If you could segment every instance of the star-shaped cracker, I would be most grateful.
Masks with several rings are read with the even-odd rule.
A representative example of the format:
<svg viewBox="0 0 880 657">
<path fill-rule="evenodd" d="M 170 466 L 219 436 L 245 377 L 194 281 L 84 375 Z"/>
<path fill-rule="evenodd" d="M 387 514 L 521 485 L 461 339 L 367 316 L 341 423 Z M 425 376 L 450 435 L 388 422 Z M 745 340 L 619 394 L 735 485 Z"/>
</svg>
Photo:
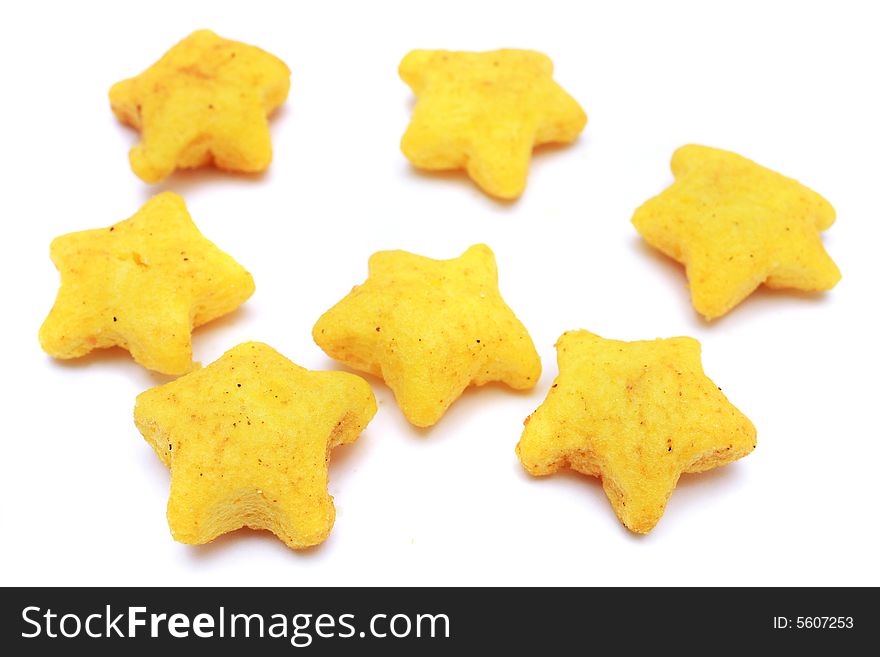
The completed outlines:
<svg viewBox="0 0 880 657">
<path fill-rule="evenodd" d="M 823 247 L 819 232 L 831 227 L 835 219 L 835 211 L 824 198 L 799 183 L 733 153 L 703 146 L 689 145 L 678 149 L 672 157 L 673 185 L 641 206 L 631 219 L 638 231 L 652 246 L 685 265 L 694 308 L 708 320 L 722 316 L 763 284 L 771 288 L 791 288 L 808 291 L 829 290 L 840 280 L 840 272 Z"/>
<path fill-rule="evenodd" d="M 369 278 L 322 316 L 313 329 L 314 340 L 328 355 L 352 367 L 381 377 L 392 390 L 403 413 L 412 424 L 422 427 L 434 425 L 468 386 L 500 381 L 515 389 L 526 389 L 535 386 L 541 371 L 539 357 L 525 328 L 502 299 L 498 287 L 497 269 L 493 253 L 486 245 L 474 245 L 459 257 L 449 260 L 435 260 L 402 251 L 382 251 L 369 258 Z"/>
<path fill-rule="evenodd" d="M 231 312 L 254 292 L 254 280 L 245 269 L 201 234 L 192 221 L 182 198 L 174 193 L 166 192 L 153 197 L 131 218 L 106 228 L 71 233 L 55 239 L 50 246 L 51 257 L 61 275 L 61 284 L 54 306 L 40 329 L 40 343 L 45 351 L 56 358 L 66 359 L 80 357 L 95 349 L 119 346 L 128 350 L 136 361 L 145 367 L 169 375 L 183 374 L 192 368 L 191 329 Z"/>
<path fill-rule="evenodd" d="M 120 121 L 141 132 L 141 142 L 130 150 L 130 161 L 133 171 L 147 183 L 159 182 L 178 168 L 189 169 L 213 164 L 222 169 L 241 172 L 260 172 L 267 168 L 273 158 L 267 116 L 285 101 L 290 87 L 290 71 L 282 61 L 257 47 L 221 38 L 209 30 L 199 30 L 177 43 L 157 62 L 138 76 L 118 83 L 112 87 L 109 94 L 112 110 Z"/>
<path fill-rule="evenodd" d="M 728 401 L 717 386 L 703 372 L 698 341 L 685 337 L 632 342 L 607 340 L 584 330 L 564 333 L 557 343 L 559 373 L 545 401 L 528 419 L 516 451 L 523 466 L 531 475 L 549 475 L 565 467 L 599 478 L 618 517 L 633 532 L 648 533 L 658 521 L 681 474 L 705 471 L 731 462 L 750 453 L 756 445 L 756 431 L 751 422 Z"/>
<path fill-rule="evenodd" d="M 210 366 L 138 395 L 134 416 L 137 427 L 171 472 L 171 487 L 166 516 L 174 539 L 186 544 L 201 544 L 242 527 L 270 530 L 292 549 L 305 548 L 325 541 L 336 518 L 332 497 L 327 492 L 329 455 L 334 446 L 354 442 L 378 410 L 370 386 L 357 375 L 339 372 L 315 372 L 299 367 L 265 344 L 250 342 L 234 347 Z"/>
<path fill-rule="evenodd" d="M 524 192 L 532 151 L 535 146 L 548 143 L 567 143 L 575 140 L 586 124 L 586 114 L 576 101 L 554 81 L 552 61 L 542 53 L 526 50 L 504 49 L 487 52 L 461 52 L 417 50 L 411 52 L 400 62 L 399 73 L 418 98 L 409 127 L 403 137 L 401 147 L 404 154 L 418 168 L 430 170 L 466 169 L 471 178 L 487 193 L 501 199 L 515 199 Z"/>
</svg>

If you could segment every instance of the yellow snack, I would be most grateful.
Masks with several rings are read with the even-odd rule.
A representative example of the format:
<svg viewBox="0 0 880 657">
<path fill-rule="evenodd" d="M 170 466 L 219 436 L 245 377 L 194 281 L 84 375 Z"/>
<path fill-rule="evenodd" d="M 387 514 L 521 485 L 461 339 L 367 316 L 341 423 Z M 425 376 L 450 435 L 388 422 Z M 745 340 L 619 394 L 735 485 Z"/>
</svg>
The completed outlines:
<svg viewBox="0 0 880 657">
<path fill-rule="evenodd" d="M 178 168 L 189 169 L 213 164 L 222 169 L 243 172 L 260 172 L 267 168 L 273 158 L 267 116 L 286 100 L 290 84 L 290 70 L 280 59 L 256 47 L 222 38 L 208 30 L 199 30 L 178 43 L 157 62 L 138 76 L 118 83 L 112 87 L 109 94 L 112 110 L 119 120 L 141 132 L 141 142 L 130 150 L 130 166 L 140 178 L 149 183 L 159 182 Z"/>
<path fill-rule="evenodd" d="M 685 265 L 694 308 L 707 319 L 721 317 L 763 283 L 771 288 L 791 288 L 808 291 L 829 290 L 840 280 L 840 272 L 823 247 L 819 232 L 830 227 L 835 219 L 835 211 L 825 199 L 799 183 L 733 153 L 703 146 L 690 145 L 678 148 L 672 159 L 673 185 L 641 206 L 631 219 L 638 231 L 652 246 Z"/>
<path fill-rule="evenodd" d="M 400 62 L 399 73 L 418 98 L 409 127 L 402 138 L 401 149 L 415 167 L 430 170 L 466 169 L 471 178 L 487 193 L 502 199 L 518 198 L 525 188 L 531 154 L 536 145 L 548 143 L 567 143 L 575 140 L 586 124 L 586 115 L 578 103 L 554 81 L 552 61 L 542 53 L 526 50 L 505 49 L 487 52 L 461 52 L 417 50 L 411 52 Z"/>
<path fill-rule="evenodd" d="M 631 342 L 607 340 L 584 330 L 564 333 L 557 343 L 559 372 L 544 403 L 525 421 L 526 426 L 516 450 L 523 466 L 532 476 L 549 475 L 566 466 L 583 474 L 599 477 L 616 514 L 627 528 L 636 533 L 647 533 L 656 525 L 681 474 L 701 472 L 729 463 L 750 453 L 756 445 L 756 430 L 750 421 L 737 410 L 703 372 L 698 341 L 687 337 Z"/>
<path fill-rule="evenodd" d="M 422 427 L 434 425 L 468 386 L 500 381 L 518 390 L 535 386 L 541 371 L 539 358 L 527 331 L 500 296 L 494 255 L 486 245 L 474 245 L 459 257 L 449 260 L 435 260 L 402 251 L 382 251 L 370 257 L 368 279 L 322 316 L 313 329 L 314 340 L 328 355 L 352 367 L 381 377 L 392 390 L 403 413 L 412 424 Z"/>
<path fill-rule="evenodd" d="M 146 368 L 170 375 L 184 374 L 192 368 L 191 329 L 231 312 L 254 292 L 254 280 L 245 269 L 201 234 L 192 221 L 180 196 L 169 191 L 153 197 L 131 218 L 109 227 L 72 233 L 57 238 L 51 243 L 50 255 L 61 275 L 61 284 L 54 306 L 40 329 L 39 338 L 43 349 L 54 357 L 64 359 L 80 357 L 95 349 L 117 346 L 127 349 L 135 360 Z"/>
<path fill-rule="evenodd" d="M 171 472 L 171 487 L 166 516 L 174 539 L 183 543 L 199 545 L 238 528 L 268 529 L 290 547 L 299 550 L 325 541 L 336 519 L 333 498 L 327 492 L 329 455 L 333 447 L 354 441 L 376 413 L 376 402 L 368 383 L 356 375 L 338 372 L 315 372 L 299 367 L 265 344 L 250 342 L 236 346 L 212 364 L 165 385 L 148 390 L 138 396 L 133 417 L 139 430 Z"/>
</svg>

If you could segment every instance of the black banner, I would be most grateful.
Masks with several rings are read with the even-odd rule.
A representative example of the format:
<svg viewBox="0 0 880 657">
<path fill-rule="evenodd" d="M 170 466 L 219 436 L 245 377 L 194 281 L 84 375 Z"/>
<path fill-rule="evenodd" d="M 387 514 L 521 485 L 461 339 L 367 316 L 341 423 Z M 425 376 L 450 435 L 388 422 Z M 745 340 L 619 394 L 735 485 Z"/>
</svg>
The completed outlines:
<svg viewBox="0 0 880 657">
<path fill-rule="evenodd" d="M 684 653 L 739 649 L 829 649 L 840 655 L 878 640 L 878 607 L 874 589 L 542 589 L 363 589 L 341 588 L 202 589 L 124 588 L 40 589 L 4 589 L 0 620 L 4 654 L 58 654 L 67 649 L 84 649 L 91 655 L 117 655 L 138 645 L 162 650 L 163 655 L 191 654 L 193 650 L 232 647 L 258 650 L 257 654 L 346 654 L 365 649 L 394 654 L 442 655 L 454 649 L 485 647 L 497 651 L 586 651 L 604 645 L 626 650 L 662 648 Z"/>
</svg>

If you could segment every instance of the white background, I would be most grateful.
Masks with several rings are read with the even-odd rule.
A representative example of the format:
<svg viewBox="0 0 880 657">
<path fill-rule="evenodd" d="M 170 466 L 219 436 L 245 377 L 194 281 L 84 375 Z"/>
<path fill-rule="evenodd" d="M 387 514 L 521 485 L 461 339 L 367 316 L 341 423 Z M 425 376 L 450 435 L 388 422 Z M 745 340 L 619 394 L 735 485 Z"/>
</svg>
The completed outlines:
<svg viewBox="0 0 880 657">
<path fill-rule="evenodd" d="M 212 2 L 5 4 L 0 19 L 0 179 L 2 183 L 2 449 L 0 453 L 0 581 L 4 584 L 282 584 L 581 584 L 878 584 L 878 275 L 880 152 L 877 19 L 867 3 L 737 2 L 724 9 L 709 3 L 413 2 Z M 310 329 L 319 315 L 365 278 L 367 257 L 376 250 L 400 248 L 438 258 L 454 257 L 472 243 L 487 242 L 497 255 L 504 298 L 528 327 L 542 357 L 545 373 L 536 389 L 521 395 L 497 386 L 467 392 L 432 430 L 415 430 L 404 421 L 388 388 L 372 379 L 380 411 L 356 444 L 335 451 L 329 477 L 339 516 L 325 545 L 296 553 L 269 534 L 241 530 L 200 548 L 174 543 L 165 520 L 169 475 L 131 420 L 135 395 L 168 379 L 144 370 L 118 349 L 62 364 L 41 353 L 36 333 L 54 298 L 59 278 L 48 256 L 50 239 L 65 232 L 108 225 L 132 215 L 153 193 L 168 189 L 182 193 L 200 230 L 254 273 L 258 291 L 238 312 L 194 332 L 195 359 L 208 363 L 242 340 L 263 340 L 309 369 L 337 367 L 311 342 Z M 747 459 L 708 474 L 683 476 L 658 527 L 647 537 L 634 536 L 619 524 L 597 480 L 575 475 L 530 479 L 513 454 L 525 417 L 541 402 L 557 370 L 553 343 L 563 331 L 579 327 L 622 340 L 691 334 L 703 343 L 705 370 L 758 428 L 758 448 Z M 674 148 L 691 141 L 731 149 L 811 186 L 831 201 L 839 214 L 824 243 L 844 274 L 837 289 L 820 296 L 760 291 L 723 319 L 708 325 L 692 312 L 682 268 L 644 247 L 629 221 L 635 207 L 670 184 L 669 160 Z M 571 147 L 541 149 L 534 159 L 526 195 L 515 203 L 496 203 L 462 176 L 414 172 L 397 148 L 412 106 L 411 91 L 397 78 L 397 63 L 411 48 L 490 49 L 503 46 L 539 49 L 554 58 L 557 79 L 590 115 L 583 137 Z M 136 133 L 116 123 L 106 100 L 110 84 L 140 72 L 180 38 L 201 27 L 268 49 L 292 68 L 291 98 L 271 123 L 276 157 L 267 174 L 251 178 L 214 172 L 182 173 L 152 188 L 132 175 L 126 157 Z"/>
</svg>

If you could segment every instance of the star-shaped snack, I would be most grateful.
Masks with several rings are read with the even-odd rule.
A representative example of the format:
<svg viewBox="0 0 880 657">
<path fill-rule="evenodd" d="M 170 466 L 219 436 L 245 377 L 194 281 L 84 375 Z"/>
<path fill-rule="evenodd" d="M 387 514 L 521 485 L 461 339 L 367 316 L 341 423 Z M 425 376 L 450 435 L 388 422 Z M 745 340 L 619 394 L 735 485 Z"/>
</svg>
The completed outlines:
<svg viewBox="0 0 880 657">
<path fill-rule="evenodd" d="M 756 431 L 752 423 L 725 398 L 721 391 L 702 371 L 699 342 L 687 337 L 631 342 L 607 340 L 584 330 L 564 333 L 557 343 L 559 372 L 544 403 L 525 421 L 526 426 L 516 450 L 523 466 L 532 476 L 549 475 L 566 466 L 583 474 L 599 477 L 616 514 L 627 528 L 636 533 L 649 533 L 663 514 L 668 500 L 681 474 L 702 472 L 731 462 L 750 453 L 756 445 Z"/>
<path fill-rule="evenodd" d="M 337 445 L 354 442 L 378 410 L 369 384 L 357 375 L 339 372 L 315 372 L 299 367 L 265 344 L 250 342 L 236 346 L 207 367 L 138 395 L 133 418 L 139 430 L 171 472 L 171 487 L 166 516 L 174 539 L 185 544 L 202 544 L 228 532 L 244 527 L 269 530 L 291 548 L 297 549 L 319 544 L 327 538 L 334 523 L 335 509 L 327 490 L 329 453 Z"/>
<path fill-rule="evenodd" d="M 734 153 L 702 146 L 687 145 L 674 152 L 671 165 L 676 181 L 662 193 L 643 204 L 634 214 L 632 223 L 649 244 L 685 265 L 694 308 L 708 320 L 722 316 L 763 284 L 771 288 L 792 288 L 807 291 L 830 290 L 840 280 L 840 272 L 823 247 L 819 232 L 831 227 L 835 219 L 835 211 L 824 198 L 802 185 Z"/>
<path fill-rule="evenodd" d="M 61 284 L 54 306 L 40 329 L 39 338 L 43 349 L 55 358 L 66 359 L 80 357 L 96 349 L 118 346 L 128 350 L 136 361 L 148 369 L 171 375 L 184 374 L 192 368 L 191 329 L 231 312 L 254 292 L 254 280 L 245 269 L 201 234 L 192 221 L 182 198 L 175 193 L 165 192 L 153 197 L 131 218 L 106 228 L 71 233 L 57 238 L 51 243 L 51 258 L 61 274 Z"/>
<path fill-rule="evenodd" d="M 381 377 L 392 390 L 403 413 L 412 424 L 422 427 L 434 425 L 468 386 L 500 381 L 515 389 L 527 389 L 535 386 L 541 371 L 539 357 L 525 328 L 501 298 L 494 255 L 487 245 L 474 245 L 456 259 L 436 260 L 402 251 L 379 251 L 369 259 L 369 278 L 322 316 L 313 329 L 314 340 L 329 356 L 359 370 Z"/>
<path fill-rule="evenodd" d="M 280 59 L 256 47 L 222 38 L 207 29 L 195 32 L 175 45 L 157 62 L 138 76 L 119 82 L 109 92 L 112 111 L 120 121 L 141 132 L 141 142 L 130 150 L 130 162 L 134 173 L 147 183 L 159 182 L 177 169 L 191 169 L 213 164 L 224 170 L 243 172 L 260 172 L 268 167 L 272 158 L 272 148 L 267 116 L 286 100 L 290 84 L 290 70 Z"/>
<path fill-rule="evenodd" d="M 402 139 L 401 148 L 406 157 L 418 168 L 429 170 L 465 169 L 473 180 L 488 194 L 503 199 L 516 199 L 524 191 L 532 152 L 535 146 L 548 143 L 568 143 L 574 141 L 586 125 L 586 114 L 576 101 L 553 80 L 553 63 L 545 54 L 527 50 L 503 49 L 489 52 L 461 52 L 417 50 L 410 52 L 401 62 L 398 73 L 418 98 L 410 124 Z"/>
</svg>

